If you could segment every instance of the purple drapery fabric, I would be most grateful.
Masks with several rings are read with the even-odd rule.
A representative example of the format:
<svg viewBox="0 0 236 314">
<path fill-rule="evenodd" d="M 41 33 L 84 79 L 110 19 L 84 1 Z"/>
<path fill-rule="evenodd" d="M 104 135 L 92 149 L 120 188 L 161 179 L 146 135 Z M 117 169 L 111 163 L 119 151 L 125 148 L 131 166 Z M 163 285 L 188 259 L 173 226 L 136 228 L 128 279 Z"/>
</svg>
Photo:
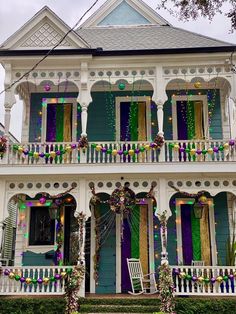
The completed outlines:
<svg viewBox="0 0 236 314">
<path fill-rule="evenodd" d="M 126 218 L 123 221 L 123 239 L 121 245 L 121 284 L 122 292 L 124 292 L 131 291 L 131 286 L 128 269 L 127 262 L 127 260 L 126 259 L 131 257 L 131 233 L 129 224 Z"/>
<path fill-rule="evenodd" d="M 182 205 L 181 206 L 181 219 L 182 239 L 183 259 L 184 266 L 185 265 L 191 265 L 191 264 L 193 257 L 192 235 L 191 219 L 191 215 L 192 205 L 188 204 L 184 204 Z"/>
<path fill-rule="evenodd" d="M 177 120 L 178 138 L 180 140 L 187 140 L 188 138 L 187 117 L 187 105 L 186 101 L 181 101 L 183 102 L 177 101 Z"/>
<path fill-rule="evenodd" d="M 130 108 L 130 102 L 123 102 L 121 103 L 120 104 L 120 140 L 123 141 L 130 141 L 131 139 L 129 122 Z"/>
<path fill-rule="evenodd" d="M 56 105 L 52 104 L 49 104 L 47 108 L 47 132 L 46 141 L 49 142 L 55 142 L 56 140 Z"/>
</svg>

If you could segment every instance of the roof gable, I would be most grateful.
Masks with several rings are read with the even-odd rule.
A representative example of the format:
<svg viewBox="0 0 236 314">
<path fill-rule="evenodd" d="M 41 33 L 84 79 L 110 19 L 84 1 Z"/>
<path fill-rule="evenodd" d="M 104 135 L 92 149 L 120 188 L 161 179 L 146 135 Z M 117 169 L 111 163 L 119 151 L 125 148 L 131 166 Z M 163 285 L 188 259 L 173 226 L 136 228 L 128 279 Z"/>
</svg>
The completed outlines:
<svg viewBox="0 0 236 314">
<path fill-rule="evenodd" d="M 99 24 L 98 22 L 98 26 L 121 25 L 140 25 L 151 24 L 151 22 L 149 21 L 142 15 L 132 7 L 125 1 L 122 1 L 117 7 L 106 16 L 105 17 Z"/>
<path fill-rule="evenodd" d="M 71 28 L 66 24 L 52 11 L 46 6 L 39 11 L 36 15 L 25 24 L 2 44 L 1 49 L 21 50 L 30 49 L 50 49 L 56 45 L 64 36 Z M 89 46 L 78 34 L 74 32 L 70 32 L 67 36 L 57 48 L 63 49 L 74 48 L 89 48 Z"/>
<path fill-rule="evenodd" d="M 118 26 L 123 26 L 146 25 L 169 25 L 167 21 L 160 16 L 150 7 L 140 0 L 108 0 L 90 17 L 81 25 L 81 28 L 101 27 Z"/>
</svg>

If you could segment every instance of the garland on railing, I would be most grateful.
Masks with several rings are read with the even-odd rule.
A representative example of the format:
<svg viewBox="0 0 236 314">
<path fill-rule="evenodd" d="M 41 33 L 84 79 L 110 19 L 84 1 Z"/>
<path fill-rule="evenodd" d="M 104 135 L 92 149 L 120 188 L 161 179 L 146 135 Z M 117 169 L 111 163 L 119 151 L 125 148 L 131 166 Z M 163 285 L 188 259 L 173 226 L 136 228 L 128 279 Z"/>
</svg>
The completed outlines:
<svg viewBox="0 0 236 314">
<path fill-rule="evenodd" d="M 229 280 L 232 281 L 236 278 L 236 272 L 235 270 L 233 274 L 232 271 L 230 274 L 226 275 L 224 275 L 222 274 L 216 277 L 210 277 L 212 278 L 207 277 L 192 275 L 189 274 L 183 271 L 179 271 L 178 267 L 173 270 L 174 275 L 179 278 L 182 279 L 189 281 L 190 281 L 203 284 L 213 284 L 217 282 L 217 283 L 228 282 Z"/>
<path fill-rule="evenodd" d="M 5 269 L 4 271 L 4 275 L 8 277 L 10 279 L 16 279 L 14 280 L 19 281 L 22 283 L 26 283 L 27 285 L 34 284 L 42 284 L 47 285 L 50 283 L 55 283 L 60 280 L 67 278 L 72 274 L 72 268 L 69 268 L 65 271 L 61 271 L 60 273 L 56 273 L 56 274 L 50 277 L 31 277 L 29 276 L 25 278 L 21 270 L 12 271 L 8 269 Z"/>
<path fill-rule="evenodd" d="M 225 143 L 222 145 L 210 147 L 202 149 L 196 148 L 192 146 L 191 148 L 190 145 L 191 144 L 187 144 L 186 143 L 187 147 L 181 147 L 179 143 L 169 143 L 169 148 L 179 153 L 186 153 L 192 155 L 190 156 L 201 155 L 206 155 L 207 153 L 210 155 L 214 154 L 212 153 L 217 153 L 230 150 L 229 149 L 229 148 L 235 146 L 235 140 L 233 139 L 232 138 L 229 142 Z M 194 145 L 197 143 L 193 143 Z"/>
<path fill-rule="evenodd" d="M 172 274 L 170 266 L 167 263 L 163 263 L 159 268 L 159 293 L 161 301 L 160 311 L 166 313 L 174 313 L 175 306 L 174 297 L 174 293 L 175 289 L 173 281 Z"/>
<path fill-rule="evenodd" d="M 134 148 L 126 149 L 112 149 L 102 145 L 94 143 L 91 144 L 91 147 L 95 149 L 97 152 L 101 152 L 108 155 L 117 156 L 117 155 L 122 156 L 132 156 L 137 155 L 146 151 L 149 151 L 150 149 L 155 150 L 160 150 L 163 144 L 162 143 L 160 147 L 156 142 L 153 142 L 145 144 L 140 144 L 137 148 L 133 149 Z"/>
<path fill-rule="evenodd" d="M 5 153 L 6 153 L 7 147 L 7 138 L 4 136 L 0 136 L 0 158 L 2 159 Z"/>
</svg>

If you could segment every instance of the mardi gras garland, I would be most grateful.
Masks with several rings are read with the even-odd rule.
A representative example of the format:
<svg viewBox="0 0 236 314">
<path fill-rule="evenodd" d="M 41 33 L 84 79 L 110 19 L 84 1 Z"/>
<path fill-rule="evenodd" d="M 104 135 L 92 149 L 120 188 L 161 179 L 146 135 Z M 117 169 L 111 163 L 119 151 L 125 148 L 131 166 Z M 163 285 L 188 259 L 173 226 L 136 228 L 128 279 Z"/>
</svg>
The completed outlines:
<svg viewBox="0 0 236 314">
<path fill-rule="evenodd" d="M 135 193 L 130 189 L 129 188 L 127 184 L 125 184 L 124 187 L 119 188 L 115 189 L 111 195 L 109 202 L 111 210 L 119 214 L 123 212 L 124 214 L 128 213 L 131 208 L 136 204 L 136 200 Z"/>
<path fill-rule="evenodd" d="M 161 312 L 168 313 L 173 313 L 175 308 L 174 295 L 175 288 L 174 285 L 172 276 L 172 272 L 170 267 L 166 262 L 159 267 L 159 293 L 161 301 L 161 305 L 160 308 Z"/>
<path fill-rule="evenodd" d="M 67 314 L 78 313 L 80 306 L 78 302 L 80 289 L 85 277 L 85 267 L 83 259 L 83 255 L 84 233 L 84 225 L 85 219 L 86 217 L 84 213 L 80 213 L 78 217 L 79 231 L 79 243 L 80 245 L 78 259 L 78 263 L 74 268 L 71 274 L 71 275 L 65 285 L 65 289 L 66 309 L 65 314 Z"/>
<path fill-rule="evenodd" d="M 6 153 L 7 147 L 7 138 L 3 136 L 0 136 L 0 158 L 2 159 L 5 153 Z"/>
</svg>

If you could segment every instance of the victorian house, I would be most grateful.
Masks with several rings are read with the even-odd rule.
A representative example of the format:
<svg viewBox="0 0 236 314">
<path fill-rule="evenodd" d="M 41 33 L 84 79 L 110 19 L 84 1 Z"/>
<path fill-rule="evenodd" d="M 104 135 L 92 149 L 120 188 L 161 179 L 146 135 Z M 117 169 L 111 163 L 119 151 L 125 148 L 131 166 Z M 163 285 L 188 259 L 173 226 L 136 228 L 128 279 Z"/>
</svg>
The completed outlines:
<svg viewBox="0 0 236 314">
<path fill-rule="evenodd" d="M 49 293 L 63 293 L 63 276 L 56 278 L 59 268 L 64 273 L 76 264 L 78 251 L 86 266 L 86 277 L 81 293 L 125 293 L 131 289 L 126 258 L 139 258 L 144 273 L 155 272 L 163 259 L 168 259 L 173 271 L 177 294 L 235 294 L 236 274 L 233 245 L 235 240 L 236 152 L 236 80 L 234 70 L 236 45 L 174 27 L 141 0 L 108 0 L 76 30 L 71 31 L 69 26 L 47 7 L 43 8 L 0 46 L 0 61 L 5 70 L 5 137 L 8 141 L 2 150 L 0 162 L 0 220 L 2 225 L 12 211 L 16 216 L 16 223 L 12 228 L 11 250 L 3 250 L 9 240 L 0 228 L 5 275 L 0 278 L 0 294 Z M 15 98 L 16 93 L 23 100 L 22 137 L 20 143 L 9 141 L 9 124 L 22 121 L 11 121 L 11 108 L 17 105 Z M 167 219 L 167 246 L 161 239 L 158 215 L 164 214 Z M 77 216 L 84 214 L 86 222 L 82 223 L 85 240 L 80 243 Z M 47 280 L 53 276 L 62 284 L 57 286 Z"/>
</svg>

